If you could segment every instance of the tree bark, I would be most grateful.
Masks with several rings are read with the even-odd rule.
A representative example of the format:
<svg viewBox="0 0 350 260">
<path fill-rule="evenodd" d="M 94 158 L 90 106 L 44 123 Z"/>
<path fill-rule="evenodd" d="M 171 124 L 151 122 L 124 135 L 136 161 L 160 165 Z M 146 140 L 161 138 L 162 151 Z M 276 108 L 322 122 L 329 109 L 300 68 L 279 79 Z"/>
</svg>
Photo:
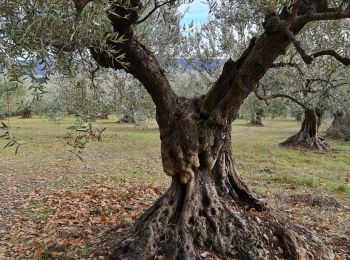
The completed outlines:
<svg viewBox="0 0 350 260">
<path fill-rule="evenodd" d="M 320 137 L 319 132 L 319 128 L 321 124 L 321 115 L 320 111 L 316 108 L 309 109 L 304 109 L 304 119 L 302 123 L 300 131 L 296 134 L 292 136 L 285 141 L 280 144 L 283 146 L 294 147 L 308 149 L 314 150 L 313 149 L 326 151 L 330 151 L 331 147 L 325 142 L 323 138 Z"/>
<path fill-rule="evenodd" d="M 340 110 L 333 113 L 333 120 L 331 125 L 327 130 L 327 135 L 333 138 L 338 139 L 345 139 L 345 136 L 343 132 L 344 130 L 344 113 Z"/>
<path fill-rule="evenodd" d="M 170 129 L 161 128 L 162 150 L 163 165 L 165 172 L 172 176 L 172 184 L 166 193 L 145 213 L 137 220 L 134 228 L 128 235 L 118 242 L 110 259 L 127 260 L 136 259 L 140 260 L 153 259 L 158 256 L 168 259 L 205 259 L 205 255 L 211 254 L 223 259 L 280 259 L 333 259 L 333 253 L 329 250 L 311 233 L 300 227 L 284 221 L 267 212 L 265 204 L 256 197 L 242 179 L 236 169 L 231 150 L 231 122 L 224 127 L 210 120 L 203 120 L 198 113 L 198 100 L 181 100 L 174 120 Z M 179 138 L 184 139 L 179 145 Z M 189 140 L 198 140 L 193 142 Z"/>
</svg>

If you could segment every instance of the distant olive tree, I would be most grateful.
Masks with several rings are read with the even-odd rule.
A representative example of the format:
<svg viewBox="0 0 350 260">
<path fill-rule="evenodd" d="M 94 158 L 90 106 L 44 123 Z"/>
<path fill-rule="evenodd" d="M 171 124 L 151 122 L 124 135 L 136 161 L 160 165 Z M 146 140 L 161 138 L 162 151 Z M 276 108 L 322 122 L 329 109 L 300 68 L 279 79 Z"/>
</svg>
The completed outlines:
<svg viewBox="0 0 350 260">
<path fill-rule="evenodd" d="M 266 101 L 278 98 L 283 99 L 303 110 L 304 114 L 300 131 L 296 134 L 284 141 L 281 145 L 316 149 L 328 151 L 330 147 L 319 134 L 319 128 L 322 122 L 322 118 L 329 107 L 328 105 L 330 97 L 345 88 L 349 88 L 350 84 L 349 73 L 349 68 L 341 66 L 337 63 L 329 60 L 324 59 L 320 63 L 302 69 L 298 67 L 292 69 L 288 68 L 284 68 L 284 73 L 280 74 L 281 69 L 267 74 L 260 84 L 260 87 L 255 90 L 255 93 L 258 98 Z"/>
</svg>

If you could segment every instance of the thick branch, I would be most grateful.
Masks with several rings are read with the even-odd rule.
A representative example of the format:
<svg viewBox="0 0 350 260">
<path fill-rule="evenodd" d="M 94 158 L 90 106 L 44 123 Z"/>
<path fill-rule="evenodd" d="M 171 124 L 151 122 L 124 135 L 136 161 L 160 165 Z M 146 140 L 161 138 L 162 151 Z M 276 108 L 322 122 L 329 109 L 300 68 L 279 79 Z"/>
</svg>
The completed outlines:
<svg viewBox="0 0 350 260">
<path fill-rule="evenodd" d="M 229 62 L 236 65 L 231 67 L 231 72 L 224 70 L 218 81 L 214 84 L 210 91 L 206 95 L 202 104 L 202 109 L 213 117 L 224 121 L 232 117 L 239 109 L 244 100 L 254 89 L 261 78 L 267 70 L 274 66 L 274 62 L 279 56 L 284 54 L 289 44 L 293 43 L 301 54 L 305 62 L 310 64 L 315 57 L 307 55 L 295 37 L 306 24 L 311 21 L 341 19 L 350 17 L 350 9 L 343 11 L 336 11 L 328 6 L 327 2 L 303 0 L 295 0 L 291 14 L 284 10 L 280 15 L 272 14 L 267 15 L 264 23 L 265 33 L 258 37 L 254 43 L 249 46 L 246 51 L 237 62 Z M 334 53 L 332 53 L 334 57 L 346 64 L 348 59 L 342 59 Z M 220 84 L 230 84 L 225 87 Z M 309 13 L 312 9 L 314 12 Z"/>
<path fill-rule="evenodd" d="M 110 44 L 113 49 L 117 54 L 113 55 L 116 56 L 123 53 L 124 57 L 122 62 L 103 51 L 91 47 L 91 53 L 98 64 L 103 67 L 109 67 L 115 69 L 124 69 L 138 79 L 143 85 L 151 96 L 157 108 L 158 119 L 160 119 L 161 114 L 168 116 L 173 113 L 177 98 L 168 81 L 163 70 L 154 55 L 143 45 L 133 38 L 133 25 L 138 21 L 138 12 L 142 5 L 140 1 L 130 1 L 127 6 L 121 6 L 116 4 L 112 5 L 111 10 L 108 16 L 116 33 L 126 39 L 122 42 L 111 41 Z M 164 123 L 167 120 L 163 119 Z"/>
<path fill-rule="evenodd" d="M 293 20 L 297 17 L 298 12 L 302 3 L 302 0 L 296 0 L 295 4 L 293 6 L 291 17 Z"/>
<path fill-rule="evenodd" d="M 133 40 L 126 45 L 120 46 L 119 50 L 125 54 L 125 59 L 128 63 L 126 71 L 136 77 L 143 85 L 151 96 L 158 110 L 169 115 L 176 104 L 176 95 L 173 91 L 162 69 L 153 54 L 144 46 L 135 40 Z M 125 69 L 125 67 L 103 52 L 99 52 L 93 49 L 91 53 L 98 64 L 103 67 L 108 67 L 116 69 Z"/>
<path fill-rule="evenodd" d="M 254 37 L 250 42 L 249 46 L 237 61 L 230 59 L 226 62 L 223 68 L 222 72 L 220 76 L 213 86 L 206 95 L 202 103 L 201 110 L 202 114 L 208 115 L 214 110 L 217 105 L 225 96 L 234 83 L 236 77 L 236 73 L 239 69 L 245 59 L 249 54 L 252 48 L 254 47 L 256 39 Z"/>
<path fill-rule="evenodd" d="M 295 20 L 295 24 L 304 24 L 312 21 L 329 20 L 338 20 L 343 19 L 350 18 L 350 9 L 348 9 L 344 11 L 326 12 L 320 13 L 312 13 L 298 16 Z"/>
<path fill-rule="evenodd" d="M 313 59 L 317 58 L 318 57 L 328 55 L 328 56 L 332 56 L 340 62 L 346 66 L 349 66 L 350 64 L 350 58 L 344 57 L 343 57 L 334 50 L 322 50 L 324 51 L 317 52 L 309 56 Z"/>
<path fill-rule="evenodd" d="M 306 64 L 311 64 L 315 58 L 322 56 L 329 55 L 327 56 L 332 56 L 340 62 L 346 66 L 350 65 L 350 59 L 345 57 L 343 57 L 333 50 L 326 50 L 314 53 L 315 54 L 309 55 L 308 55 L 301 45 L 301 44 L 296 38 L 294 34 L 287 28 L 285 28 L 284 31 L 285 33 L 289 38 L 292 42 L 298 52 L 303 60 Z"/>
</svg>

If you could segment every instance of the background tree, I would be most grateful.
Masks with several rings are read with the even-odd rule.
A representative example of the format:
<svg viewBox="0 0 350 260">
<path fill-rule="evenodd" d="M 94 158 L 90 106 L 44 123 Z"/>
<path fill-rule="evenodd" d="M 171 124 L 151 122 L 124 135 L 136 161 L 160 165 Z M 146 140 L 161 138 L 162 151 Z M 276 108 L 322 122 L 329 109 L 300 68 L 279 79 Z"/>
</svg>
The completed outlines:
<svg viewBox="0 0 350 260">
<path fill-rule="evenodd" d="M 332 62 L 323 61 L 322 65 L 319 64 L 307 67 L 301 75 L 299 70 L 289 70 L 284 72 L 280 78 L 276 73 L 281 73 L 281 70 L 276 71 L 266 77 L 261 89 L 262 94 L 256 90 L 255 92 L 258 98 L 262 100 L 267 100 L 275 98 L 283 98 L 292 102 L 304 110 L 304 116 L 300 131 L 280 144 L 286 146 L 301 147 L 311 149 L 316 149 L 328 151 L 330 147 L 319 135 L 319 129 L 326 107 L 328 98 L 334 92 L 339 91 L 339 88 L 348 87 L 350 83 L 347 76 L 348 69 L 343 67 L 339 67 Z M 265 86 L 265 82 L 270 85 Z"/>
<path fill-rule="evenodd" d="M 249 124 L 253 126 L 263 126 L 262 118 L 265 117 L 265 111 L 267 107 L 266 102 L 262 101 L 255 97 L 255 95 L 250 95 L 244 102 L 240 111 L 240 116 L 246 117 L 244 116 L 246 116 L 249 121 Z"/>
<path fill-rule="evenodd" d="M 350 136 L 349 111 L 349 98 L 350 90 L 347 86 L 335 92 L 330 94 L 328 97 L 326 106 L 327 106 L 332 122 L 326 132 L 329 137 L 336 139 L 346 140 L 350 140 Z"/>
<path fill-rule="evenodd" d="M 52 16 L 42 28 L 52 28 L 55 22 L 60 30 L 30 30 L 30 25 L 49 13 L 33 12 L 33 10 L 46 10 L 60 4 L 46 1 L 15 3 L 4 17 L 10 23 L 18 22 L 14 36 L 12 30 L 5 30 L 5 37 L 11 37 L 11 42 L 18 46 L 25 40 L 46 39 L 45 42 L 37 42 L 42 50 L 52 46 L 62 51 L 73 51 L 82 46 L 88 47 L 94 59 L 99 66 L 125 70 L 139 80 L 151 96 L 155 104 L 161 142 L 161 154 L 164 171 L 172 177 L 172 183 L 168 191 L 142 216 L 137 220 L 134 229 L 115 246 L 112 259 L 150 259 L 159 254 L 171 259 L 198 259 L 203 251 L 211 251 L 223 258 L 237 258 L 248 259 L 265 258 L 300 258 L 329 259 L 333 258 L 333 253 L 308 231 L 279 219 L 266 211 L 263 203 L 258 200 L 241 178 L 235 168 L 231 152 L 231 124 L 246 97 L 255 89 L 257 84 L 278 58 L 285 53 L 292 42 L 307 63 L 311 63 L 319 56 L 330 55 L 347 65 L 347 60 L 333 51 L 330 51 L 309 55 L 302 49 L 296 37 L 308 23 L 323 20 L 336 20 L 350 17 L 350 8 L 347 2 L 328 3 L 328 1 L 314 0 L 283 1 L 278 5 L 270 5 L 276 1 L 257 3 L 253 1 L 224 1 L 211 5 L 212 11 L 217 14 L 217 19 L 226 19 L 225 15 L 220 15 L 219 10 L 228 10 L 233 13 L 242 14 L 248 25 L 251 14 L 258 21 L 264 20 L 264 27 L 254 27 L 257 36 L 251 40 L 243 53 L 236 55 L 237 59 L 227 59 L 221 73 L 208 92 L 203 96 L 191 99 L 178 97 L 172 89 L 164 71 L 153 53 L 141 43 L 135 29 L 144 16 L 139 16 L 142 6 L 142 1 L 116 1 L 104 3 L 86 0 L 74 0 L 74 8 L 65 2 Z M 92 21 L 91 15 L 99 10 L 107 11 L 108 21 L 102 12 Z M 168 5 L 176 5 L 176 1 L 168 1 Z M 62 27 L 62 15 L 67 16 Z M 256 217 L 256 211 L 265 211 Z M 156 0 L 155 9 L 161 6 Z M 273 12 L 267 12 L 268 8 L 272 8 Z M 84 24 L 85 19 L 92 22 Z"/>
</svg>

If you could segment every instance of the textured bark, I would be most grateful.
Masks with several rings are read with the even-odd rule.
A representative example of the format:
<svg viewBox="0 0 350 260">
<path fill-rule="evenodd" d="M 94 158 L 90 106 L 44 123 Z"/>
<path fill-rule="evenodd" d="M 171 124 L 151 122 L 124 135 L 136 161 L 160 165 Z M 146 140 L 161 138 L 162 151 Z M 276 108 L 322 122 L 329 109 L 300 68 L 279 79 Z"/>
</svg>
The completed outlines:
<svg viewBox="0 0 350 260">
<path fill-rule="evenodd" d="M 302 228 L 277 218 L 267 210 L 265 204 L 255 196 L 244 182 L 235 168 L 231 153 L 231 123 L 224 127 L 211 121 L 203 120 L 197 114 L 195 104 L 199 102 L 182 100 L 183 104 L 177 112 L 177 120 L 173 122 L 173 128 L 168 130 L 162 129 L 162 141 L 167 144 L 162 146 L 163 163 L 166 172 L 173 175 L 171 187 L 152 207 L 137 220 L 134 229 L 125 237 L 117 243 L 113 253 L 111 259 L 129 260 L 133 259 L 144 260 L 153 259 L 157 256 L 162 256 L 166 259 L 203 259 L 208 252 L 222 259 L 284 259 L 333 259 L 333 253 L 324 246 L 313 234 Z M 178 146 L 178 140 L 180 136 L 187 139 L 196 139 L 197 143 L 186 140 L 176 150 L 172 149 Z M 191 179 L 184 178 L 180 171 L 187 172 L 191 170 L 193 174 Z M 199 167 L 195 167 L 194 158 L 198 153 Z"/>
<path fill-rule="evenodd" d="M 338 139 L 345 139 L 344 130 L 344 113 L 341 111 L 335 111 L 337 112 L 333 113 L 333 120 L 331 125 L 327 130 L 327 135 L 333 138 Z"/>
<path fill-rule="evenodd" d="M 326 151 L 330 151 L 331 147 L 325 142 L 323 138 L 320 137 L 319 132 L 319 128 L 321 124 L 321 115 L 318 109 L 312 108 L 314 109 L 306 109 L 304 112 L 304 119 L 302 123 L 300 131 L 296 134 L 284 141 L 281 145 L 285 146 L 301 148 L 309 149 L 313 149 Z"/>
</svg>

